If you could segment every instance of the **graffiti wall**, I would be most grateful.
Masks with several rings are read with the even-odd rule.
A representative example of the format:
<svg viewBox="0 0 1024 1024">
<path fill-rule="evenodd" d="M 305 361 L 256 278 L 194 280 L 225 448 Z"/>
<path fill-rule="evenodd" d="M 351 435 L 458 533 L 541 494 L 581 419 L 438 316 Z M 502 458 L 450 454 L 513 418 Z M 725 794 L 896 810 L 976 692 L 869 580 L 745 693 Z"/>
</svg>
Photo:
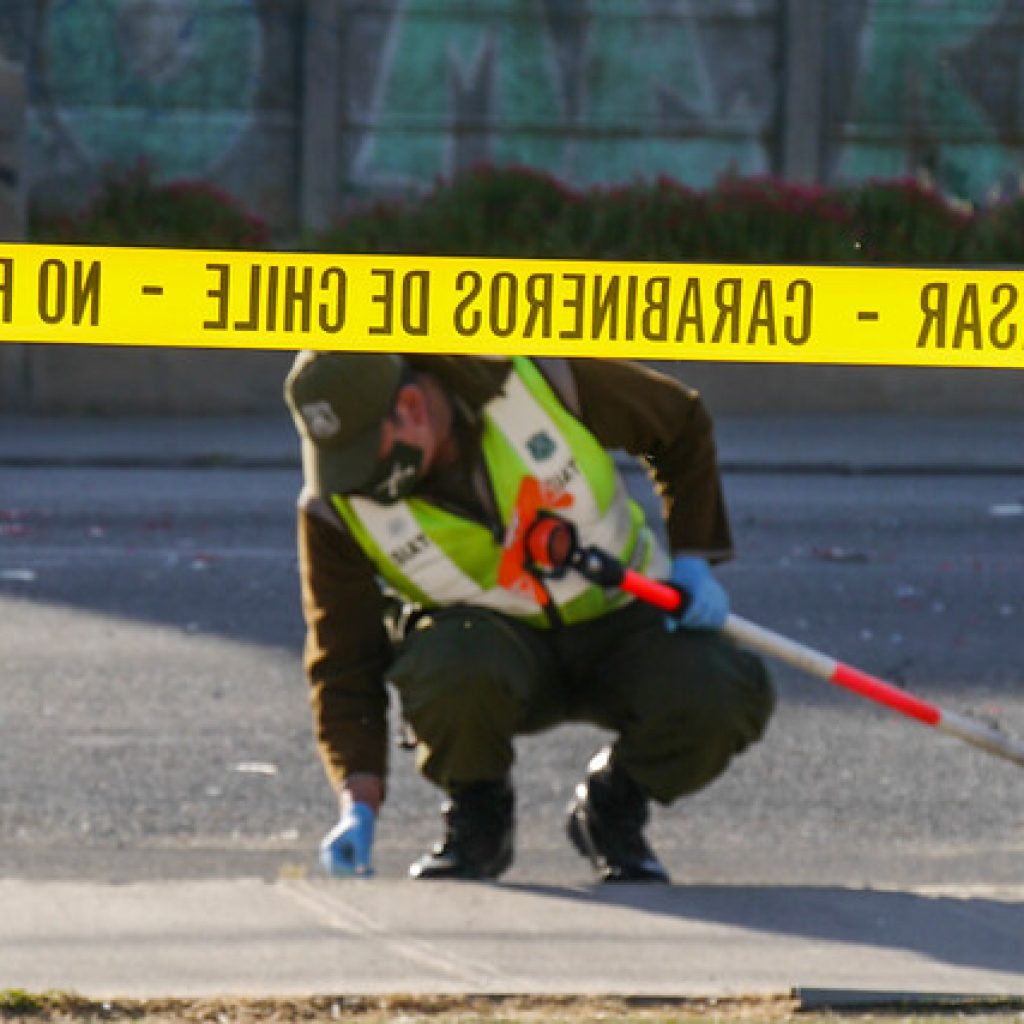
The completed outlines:
<svg viewBox="0 0 1024 1024">
<path fill-rule="evenodd" d="M 832 175 L 843 178 L 890 177 L 926 170 L 950 193 L 981 199 L 994 188 L 1019 188 L 1024 122 L 1024 3 L 1012 0 L 875 0 L 848 5 L 853 16 L 843 67 L 848 69 L 843 98 L 831 116 Z M 842 32 L 832 36 L 831 52 L 842 53 Z"/>
<path fill-rule="evenodd" d="M 703 185 L 728 166 L 745 173 L 768 170 L 777 91 L 772 70 L 777 57 L 776 2 L 702 3 L 573 2 L 554 0 L 468 4 L 461 0 L 407 0 L 395 6 L 384 33 L 371 101 L 354 112 L 353 127 L 363 135 L 354 155 L 352 174 L 359 183 L 404 182 L 485 160 L 527 163 L 584 184 L 662 173 Z"/>
<path fill-rule="evenodd" d="M 47 7 L 36 38 L 38 83 L 47 102 L 38 108 L 37 134 L 51 132 L 82 164 L 129 163 L 145 156 L 169 178 L 209 173 L 252 126 L 263 55 L 263 36 L 258 12 L 251 0 L 123 0 L 119 2 L 56 0 Z"/>
<path fill-rule="evenodd" d="M 29 84 L 28 171 L 35 195 L 65 200 L 107 165 L 128 165 L 144 157 L 165 178 L 207 178 L 228 189 L 283 228 L 296 227 L 312 167 L 331 168 L 337 209 L 350 197 L 417 186 L 481 161 L 531 164 L 582 185 L 666 174 L 702 187 L 724 173 L 787 173 L 781 141 L 787 131 L 807 132 L 818 141 L 821 181 L 897 176 L 927 170 L 949 191 L 971 198 L 1017 184 L 1024 140 L 1024 5 L 1017 0 L 332 0 L 0 0 L 0 55 L 25 62 Z M 821 67 L 822 119 L 805 125 L 787 122 L 786 67 L 801 60 Z M 821 32 L 800 32 L 793 19 L 810 1 L 822 4 Z M 324 116 L 335 128 L 319 135 L 322 153 L 302 144 L 312 122 Z M 333 57 L 310 74 L 309 55 L 330 33 Z"/>
<path fill-rule="evenodd" d="M 0 28 L 15 26 L 19 35 L 5 38 L 6 50 L 25 63 L 30 97 L 26 127 L 29 152 L 29 171 L 35 193 L 59 202 L 87 191 L 88 184 L 107 167 L 128 167 L 145 160 L 162 179 L 203 178 L 216 181 L 251 204 L 266 207 L 274 220 L 287 221 L 292 215 L 297 170 L 294 143 L 300 99 L 295 41 L 303 5 L 297 0 L 1 0 Z"/>
</svg>

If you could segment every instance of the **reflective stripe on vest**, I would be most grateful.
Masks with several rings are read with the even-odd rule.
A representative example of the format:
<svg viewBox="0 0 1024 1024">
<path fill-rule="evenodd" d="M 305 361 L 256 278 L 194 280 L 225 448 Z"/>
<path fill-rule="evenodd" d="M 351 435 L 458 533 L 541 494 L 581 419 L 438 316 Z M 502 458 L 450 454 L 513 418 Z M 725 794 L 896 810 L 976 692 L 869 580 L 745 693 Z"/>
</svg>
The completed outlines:
<svg viewBox="0 0 1024 1024">
<path fill-rule="evenodd" d="M 482 452 L 505 531 L 514 523 L 516 502 L 524 477 L 534 477 L 558 507 L 557 511 L 576 525 L 582 545 L 596 545 L 616 555 L 636 570 L 662 575 L 668 571 L 668 559 L 644 522 L 643 511 L 629 498 L 612 458 L 586 428 L 560 402 L 535 366 L 526 359 L 515 359 L 503 392 L 483 408 Z M 334 504 L 381 575 L 399 592 L 427 608 L 466 603 L 492 608 L 539 625 L 548 624 L 542 608 L 533 595 L 498 586 L 497 575 L 504 548 L 487 527 L 415 497 L 386 507 L 360 496 L 334 497 Z M 544 582 L 563 622 L 574 622 L 594 618 L 631 599 L 625 595 L 601 590 L 571 571 L 560 579 Z"/>
</svg>

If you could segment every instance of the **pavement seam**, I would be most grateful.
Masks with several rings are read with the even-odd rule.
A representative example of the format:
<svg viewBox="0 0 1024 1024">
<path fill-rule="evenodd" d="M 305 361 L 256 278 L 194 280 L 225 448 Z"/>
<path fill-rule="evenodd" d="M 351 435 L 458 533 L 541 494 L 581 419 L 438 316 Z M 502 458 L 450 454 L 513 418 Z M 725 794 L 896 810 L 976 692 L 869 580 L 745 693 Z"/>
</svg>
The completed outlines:
<svg viewBox="0 0 1024 1024">
<path fill-rule="evenodd" d="M 877 885 L 871 887 L 877 891 L 906 893 L 923 896 L 931 896 L 953 898 L 960 898 L 965 900 L 981 898 L 998 899 L 1024 903 L 1024 885 L 997 885 L 981 883 L 973 884 L 945 884 L 937 883 L 911 886 L 893 887 Z M 1010 850 L 1017 850 L 1013 845 Z"/>
<path fill-rule="evenodd" d="M 491 988 L 497 983 L 507 991 L 530 991 L 535 987 L 526 980 L 507 973 L 488 964 L 458 956 L 422 940 L 398 938 L 368 915 L 334 892 L 327 893 L 302 880 L 290 880 L 276 883 L 276 888 L 313 911 L 331 927 L 352 934 L 362 935 L 385 946 L 407 960 L 443 972 L 461 983 Z"/>
<path fill-rule="evenodd" d="M 869 477 L 914 476 L 1024 476 L 1024 462 L 951 461 L 862 461 L 858 459 L 795 460 L 743 459 L 720 455 L 718 462 L 720 471 L 726 475 L 771 475 Z M 266 471 L 300 471 L 299 461 L 292 457 L 222 455 L 217 453 L 186 455 L 160 454 L 85 454 L 73 456 L 46 454 L 0 454 L 0 469 L 69 470 Z M 643 471 L 628 463 L 619 463 L 620 472 L 639 474 Z"/>
</svg>

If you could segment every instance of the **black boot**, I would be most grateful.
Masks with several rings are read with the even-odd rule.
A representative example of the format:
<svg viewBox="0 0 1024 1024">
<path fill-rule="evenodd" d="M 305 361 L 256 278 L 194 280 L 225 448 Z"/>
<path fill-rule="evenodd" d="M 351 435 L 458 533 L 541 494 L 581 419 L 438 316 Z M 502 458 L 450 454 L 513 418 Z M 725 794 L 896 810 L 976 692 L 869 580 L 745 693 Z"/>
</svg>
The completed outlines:
<svg viewBox="0 0 1024 1024">
<path fill-rule="evenodd" d="M 444 809 L 445 836 L 444 841 L 409 867 L 410 877 L 417 879 L 495 879 L 510 868 L 513 859 L 514 813 L 513 791 L 508 781 L 474 783 L 461 787 L 452 794 Z"/>
<path fill-rule="evenodd" d="M 567 834 L 575 849 L 590 860 L 602 881 L 620 881 L 669 883 L 669 876 L 642 834 L 648 820 L 648 800 L 641 788 L 613 761 L 611 748 L 605 748 L 590 761 L 586 780 L 578 785 L 568 809 Z"/>
</svg>

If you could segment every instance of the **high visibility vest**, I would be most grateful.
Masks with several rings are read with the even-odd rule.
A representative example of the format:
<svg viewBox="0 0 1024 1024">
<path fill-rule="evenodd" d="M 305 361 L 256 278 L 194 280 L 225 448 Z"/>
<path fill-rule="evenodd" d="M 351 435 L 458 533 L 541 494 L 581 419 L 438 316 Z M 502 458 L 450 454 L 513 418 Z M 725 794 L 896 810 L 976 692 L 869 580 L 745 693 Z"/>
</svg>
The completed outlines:
<svg viewBox="0 0 1024 1024">
<path fill-rule="evenodd" d="M 382 577 L 402 595 L 427 609 L 465 603 L 491 608 L 543 627 L 551 623 L 544 605 L 554 608 L 560 621 L 570 624 L 596 618 L 632 599 L 626 594 L 601 589 L 571 570 L 559 579 L 545 579 L 541 591 L 535 579 L 523 573 L 511 581 L 501 568 L 524 517 L 543 507 L 574 523 L 582 546 L 597 545 L 639 572 L 667 576 L 670 559 L 646 523 L 642 508 L 630 498 L 612 457 L 581 422 L 567 410 L 537 368 L 527 359 L 516 358 L 502 393 L 482 407 L 481 449 L 501 522 L 498 530 L 415 496 L 387 506 L 360 496 L 332 496 L 332 503 Z"/>
</svg>

